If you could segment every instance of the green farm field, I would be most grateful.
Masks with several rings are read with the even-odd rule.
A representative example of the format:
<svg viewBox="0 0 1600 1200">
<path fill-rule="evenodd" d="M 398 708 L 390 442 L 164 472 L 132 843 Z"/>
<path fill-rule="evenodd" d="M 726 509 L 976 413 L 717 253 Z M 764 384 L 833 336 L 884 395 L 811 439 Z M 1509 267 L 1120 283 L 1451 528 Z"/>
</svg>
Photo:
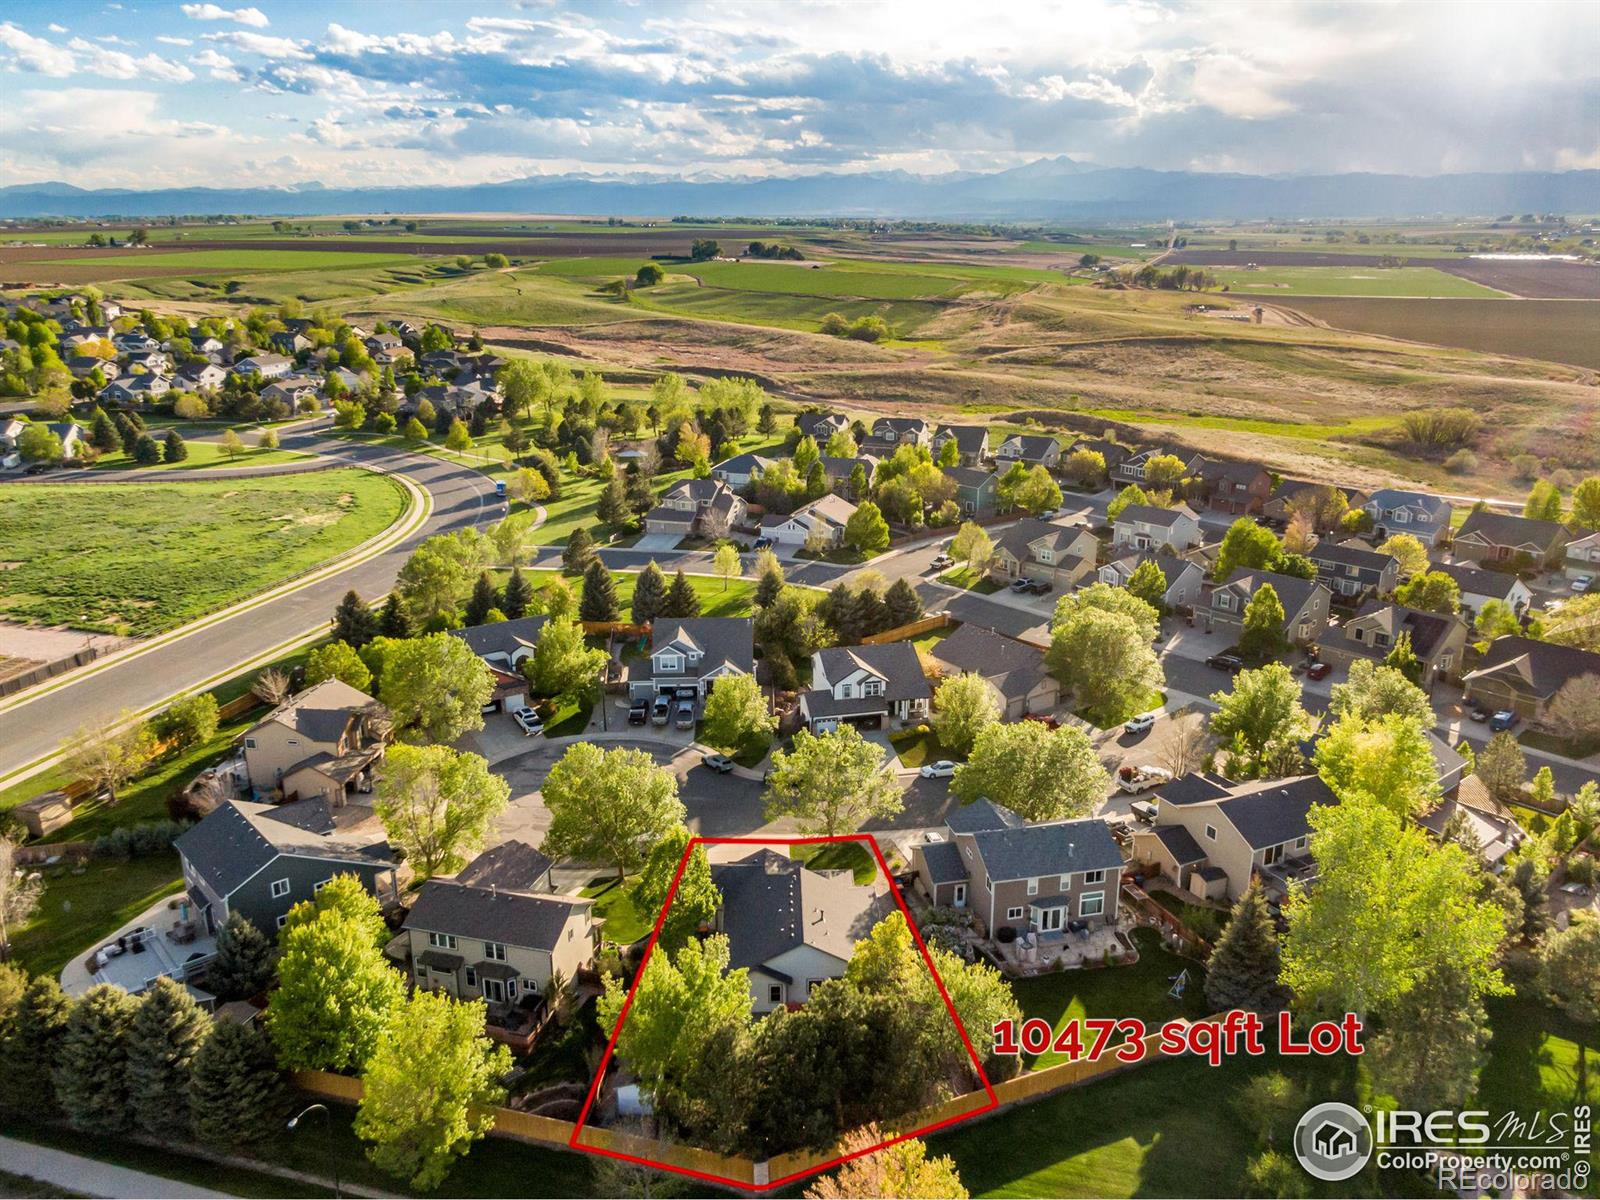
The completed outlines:
<svg viewBox="0 0 1600 1200">
<path fill-rule="evenodd" d="M 0 614 L 12 620 L 146 636 L 197 618 L 302 573 L 380 533 L 402 515 L 405 497 L 391 480 L 362 470 L 339 470 L 305 475 L 207 482 L 8 486 L 0 494 L 0 519 L 7 530 L 4 570 L 0 570 Z"/>
<path fill-rule="evenodd" d="M 1361 266 L 1347 268 L 1326 266 L 1298 267 L 1267 266 L 1252 270 L 1227 267 L 1205 268 L 1233 292 L 1252 292 L 1266 295 L 1319 296 L 1382 296 L 1436 298 L 1503 298 L 1503 293 L 1431 267 L 1384 268 Z"/>
<path fill-rule="evenodd" d="M 234 271 L 239 270 L 303 270 L 332 268 L 336 269 L 400 264 L 413 261 L 409 256 L 388 254 L 326 250 L 274 250 L 252 249 L 242 246 L 238 250 L 145 251 L 96 255 L 93 259 L 44 260 L 44 266 L 80 265 L 86 262 L 114 263 L 123 274 L 132 274 L 123 267 L 132 263 L 165 269 Z"/>
</svg>

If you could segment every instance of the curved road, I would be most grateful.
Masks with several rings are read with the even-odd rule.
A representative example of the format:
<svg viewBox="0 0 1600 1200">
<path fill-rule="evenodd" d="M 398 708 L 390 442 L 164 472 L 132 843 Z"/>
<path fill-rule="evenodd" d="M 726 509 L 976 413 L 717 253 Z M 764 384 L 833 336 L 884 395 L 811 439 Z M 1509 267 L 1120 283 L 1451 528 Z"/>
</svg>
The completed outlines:
<svg viewBox="0 0 1600 1200">
<path fill-rule="evenodd" d="M 128 660 L 112 664 L 87 677 L 70 682 L 0 713 L 0 778 L 58 750 L 62 739 L 86 724 L 113 721 L 123 708 L 139 711 L 216 676 L 219 670 L 247 661 L 312 629 L 320 621 L 329 620 L 339 600 L 351 588 L 368 597 L 387 593 L 415 544 L 430 536 L 489 523 L 505 515 L 505 503 L 495 498 L 493 483 L 485 475 L 434 457 L 368 444 L 322 441 L 313 427 L 301 427 L 282 436 L 283 447 L 405 475 L 432 496 L 433 512 L 415 532 L 377 556 Z M 70 482 L 128 482 L 129 475 L 79 474 Z M 228 478 L 228 468 L 213 468 L 183 475 L 210 480 Z M 259 470 L 240 468 L 238 475 L 261 474 Z"/>
</svg>

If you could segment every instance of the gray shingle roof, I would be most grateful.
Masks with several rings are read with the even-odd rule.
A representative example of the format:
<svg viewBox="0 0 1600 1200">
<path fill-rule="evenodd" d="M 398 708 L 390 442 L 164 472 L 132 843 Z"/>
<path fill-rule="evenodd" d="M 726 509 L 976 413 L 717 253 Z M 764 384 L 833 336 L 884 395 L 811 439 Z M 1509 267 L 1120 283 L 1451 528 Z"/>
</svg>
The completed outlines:
<svg viewBox="0 0 1600 1200">
<path fill-rule="evenodd" d="M 1263 583 L 1271 583 L 1283 607 L 1286 621 L 1291 621 L 1322 585 L 1317 581 L 1265 571 L 1255 571 L 1238 567 L 1218 590 L 1225 588 L 1241 593 L 1247 600 L 1255 595 Z"/>
<path fill-rule="evenodd" d="M 1566 682 L 1583 675 L 1600 675 L 1600 654 L 1558 644 L 1517 636 L 1497 638 L 1490 646 L 1479 667 L 1465 676 L 1466 681 L 1487 678 L 1506 680 L 1520 691 L 1540 699 L 1552 697 Z"/>
<path fill-rule="evenodd" d="M 394 862 L 383 828 L 370 809 L 353 805 L 330 811 L 320 798 L 276 806 L 243 801 L 226 802 L 180 836 L 174 845 L 195 870 L 217 893 L 226 897 L 280 855 L 301 856 L 369 864 Z"/>
<path fill-rule="evenodd" d="M 554 949 L 567 922 L 575 912 L 593 907 L 593 900 L 556 896 L 537 895 L 468 885 L 434 878 L 422 886 L 405 921 L 405 928 L 491 941 L 546 951 Z"/>
<path fill-rule="evenodd" d="M 940 425 L 935 433 L 935 442 L 953 436 L 962 455 L 979 454 L 985 449 L 988 431 L 986 426 L 957 425 Z"/>
<path fill-rule="evenodd" d="M 968 622 L 929 649 L 930 657 L 956 672 L 974 672 L 989 680 L 1008 699 L 1024 697 L 1045 679 L 1042 652 L 1035 647 Z"/>
<path fill-rule="evenodd" d="M 282 724 L 318 742 L 337 743 L 357 711 L 377 703 L 372 697 L 336 679 L 329 679 L 305 689 L 287 700 L 256 723 L 252 730 L 269 723 Z"/>
<path fill-rule="evenodd" d="M 1197 514 L 1186 504 L 1179 504 L 1169 508 L 1162 508 L 1152 505 L 1131 504 L 1125 507 L 1115 520 L 1114 525 L 1141 523 L 1166 528 L 1174 526 L 1180 518 L 1186 517 L 1192 521 L 1197 519 Z"/>
<path fill-rule="evenodd" d="M 1025 823 L 1021 817 L 1011 810 L 981 797 L 975 801 L 952 809 L 945 817 L 946 827 L 954 834 L 1023 827 Z"/>
<path fill-rule="evenodd" d="M 1308 812 L 1313 805 L 1330 805 L 1339 802 L 1331 790 L 1315 774 L 1296 779 L 1272 781 L 1222 801 L 1216 806 L 1254 850 L 1290 841 L 1309 833 Z"/>
<path fill-rule="evenodd" d="M 1464 564 L 1433 564 L 1428 570 L 1445 574 L 1456 582 L 1462 594 L 1476 594 L 1504 600 L 1509 596 L 1512 586 L 1519 581 L 1514 574 L 1487 570 Z"/>
<path fill-rule="evenodd" d="M 1384 488 L 1372 492 L 1365 503 L 1383 510 L 1409 508 L 1425 515 L 1430 525 L 1447 518 L 1451 507 L 1442 497 L 1413 491 Z"/>
<path fill-rule="evenodd" d="M 1413 651 L 1420 658 L 1427 659 L 1456 626 L 1463 624 L 1458 617 L 1433 613 L 1396 604 L 1388 604 L 1374 600 L 1367 603 L 1358 611 L 1355 620 L 1379 614 L 1383 618 L 1385 629 L 1393 642 L 1403 633 L 1409 635 Z M 1386 656 L 1390 647 L 1372 647 L 1369 642 L 1365 649 L 1376 655 Z M 1361 649 L 1357 643 L 1350 641 L 1349 645 Z"/>
<path fill-rule="evenodd" d="M 957 883 L 966 881 L 967 873 L 958 850 L 952 842 L 930 842 L 922 845 L 921 851 L 931 879 L 934 884 Z"/>
<path fill-rule="evenodd" d="M 885 680 L 885 695 L 876 698 L 887 702 L 931 698 L 931 689 L 914 646 L 907 641 L 881 644 L 825 648 L 817 652 L 817 662 L 828 680 L 835 683 L 858 670 L 865 670 Z"/>
<path fill-rule="evenodd" d="M 1215 800 L 1227 795 L 1235 785 L 1222 775 L 1203 773 L 1188 773 L 1161 786 L 1154 792 L 1154 798 L 1166 804 L 1181 806 Z"/>
<path fill-rule="evenodd" d="M 1328 541 L 1318 543 L 1306 556 L 1319 566 L 1342 567 L 1354 566 L 1364 572 L 1369 572 L 1375 576 L 1380 574 L 1396 561 L 1392 556 L 1355 544 L 1341 544 Z"/>
<path fill-rule="evenodd" d="M 552 860 L 530 844 L 513 839 L 483 852 L 454 876 L 458 883 L 481 887 L 493 886 L 516 891 L 536 892 L 545 890 Z"/>
<path fill-rule="evenodd" d="M 753 673 L 753 626 L 750 618 L 701 617 L 684 619 L 659 619 L 652 626 L 652 654 L 675 642 L 680 642 L 700 649 L 703 657 L 693 673 L 700 678 L 725 665 L 744 673 Z"/>
<path fill-rule="evenodd" d="M 1207 855 L 1186 828 L 1180 825 L 1170 825 L 1156 828 L 1152 832 L 1172 856 L 1177 865 L 1184 866 L 1203 861 Z"/>
<path fill-rule="evenodd" d="M 848 873 L 827 876 L 806 869 L 797 861 L 764 849 L 736 862 L 712 866 L 712 877 L 723 897 L 721 928 L 729 940 L 731 968 L 758 966 L 803 943 L 846 962 L 857 944 L 885 914 L 886 908 L 872 887 L 855 885 Z"/>
<path fill-rule="evenodd" d="M 1546 550 L 1568 534 L 1565 527 L 1558 522 L 1531 519 L 1517 515 L 1497 513 L 1489 510 L 1479 510 L 1469 514 L 1456 536 L 1458 542 L 1476 536 L 1488 544 L 1512 547 L 1530 545 Z"/>
<path fill-rule="evenodd" d="M 971 835 L 992 882 L 1097 870 L 1120 871 L 1123 861 L 1120 851 L 1105 822 L 1095 819 L 983 831 Z"/>
<path fill-rule="evenodd" d="M 542 614 L 450 631 L 452 636 L 462 638 L 479 658 L 499 653 L 509 658 L 520 649 L 533 649 L 548 618 Z"/>
</svg>

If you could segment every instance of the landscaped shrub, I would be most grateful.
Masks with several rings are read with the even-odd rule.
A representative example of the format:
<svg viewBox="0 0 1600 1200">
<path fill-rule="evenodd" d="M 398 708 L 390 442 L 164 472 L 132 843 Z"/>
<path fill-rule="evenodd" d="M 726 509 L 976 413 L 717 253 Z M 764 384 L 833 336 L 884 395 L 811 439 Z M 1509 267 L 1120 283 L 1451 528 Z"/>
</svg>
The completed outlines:
<svg viewBox="0 0 1600 1200">
<path fill-rule="evenodd" d="M 1456 474 L 1464 474 L 1476 470 L 1478 465 L 1478 460 L 1476 455 L 1470 451 L 1463 449 L 1450 455 L 1443 464 L 1446 470 Z"/>
<path fill-rule="evenodd" d="M 174 841 L 189 826 L 176 821 L 158 821 L 120 827 L 96 839 L 91 845 L 91 855 L 100 858 L 112 857 L 126 859 L 169 851 Z"/>
</svg>

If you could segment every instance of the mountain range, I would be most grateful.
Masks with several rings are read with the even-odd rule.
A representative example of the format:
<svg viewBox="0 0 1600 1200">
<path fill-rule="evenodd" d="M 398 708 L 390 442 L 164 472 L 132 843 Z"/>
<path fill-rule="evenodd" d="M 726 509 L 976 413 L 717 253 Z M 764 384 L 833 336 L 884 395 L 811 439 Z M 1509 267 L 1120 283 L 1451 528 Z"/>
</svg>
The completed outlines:
<svg viewBox="0 0 1600 1200">
<path fill-rule="evenodd" d="M 230 213 L 275 216 L 307 216 L 362 212 L 519 212 L 606 216 L 893 217 L 977 221 L 1118 221 L 1466 216 L 1600 212 L 1600 171 L 1485 173 L 1429 176 L 1359 173 L 1324 175 L 1262 175 L 1097 167 L 1058 156 L 990 173 L 957 172 L 922 177 L 901 171 L 723 179 L 558 175 L 474 185 L 340 188 L 323 186 L 88 190 L 55 182 L 0 187 L 0 218 L 150 216 Z"/>
</svg>

